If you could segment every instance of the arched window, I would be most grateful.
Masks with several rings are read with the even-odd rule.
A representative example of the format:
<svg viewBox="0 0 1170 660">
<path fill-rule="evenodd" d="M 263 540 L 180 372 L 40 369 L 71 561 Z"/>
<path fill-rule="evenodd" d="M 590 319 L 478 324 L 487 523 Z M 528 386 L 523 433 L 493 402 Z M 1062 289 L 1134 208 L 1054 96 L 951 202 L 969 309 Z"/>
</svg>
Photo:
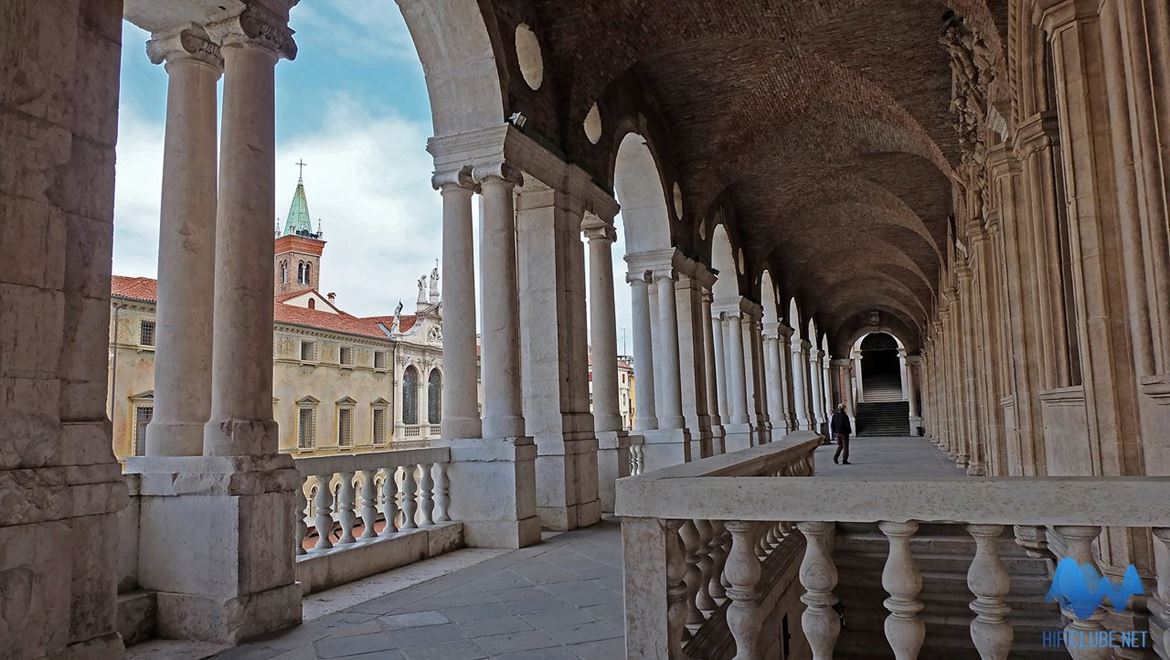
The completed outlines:
<svg viewBox="0 0 1170 660">
<path fill-rule="evenodd" d="M 314 298 L 310 298 L 307 303 L 309 309 L 315 309 L 316 307 L 316 301 Z"/>
<path fill-rule="evenodd" d="M 306 263 L 304 270 L 304 284 L 312 285 L 311 274 L 311 263 Z"/>
<path fill-rule="evenodd" d="M 418 425 L 418 396 L 419 378 L 418 373 L 414 366 L 408 366 L 404 372 L 402 384 L 402 416 L 403 424 L 408 425 Z"/>
<path fill-rule="evenodd" d="M 288 284 L 288 266 L 286 261 L 282 261 L 280 264 L 280 284 Z"/>
<path fill-rule="evenodd" d="M 428 379 L 428 424 L 437 424 L 441 423 L 442 376 L 438 369 L 432 370 Z"/>
<path fill-rule="evenodd" d="M 297 284 L 304 284 L 304 273 L 305 265 L 303 261 L 298 263 L 298 271 Z"/>
</svg>

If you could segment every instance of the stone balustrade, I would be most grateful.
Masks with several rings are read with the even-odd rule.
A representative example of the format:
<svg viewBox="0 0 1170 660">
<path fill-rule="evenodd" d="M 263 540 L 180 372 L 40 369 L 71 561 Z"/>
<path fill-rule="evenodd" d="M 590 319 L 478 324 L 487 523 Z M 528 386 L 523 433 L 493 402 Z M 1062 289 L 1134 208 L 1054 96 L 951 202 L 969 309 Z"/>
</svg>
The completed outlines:
<svg viewBox="0 0 1170 660">
<path fill-rule="evenodd" d="M 462 545 L 461 525 L 451 522 L 448 515 L 449 494 L 447 468 L 451 454 L 447 446 L 297 458 L 294 465 L 302 477 L 302 487 L 296 491 L 298 515 L 294 515 L 294 549 L 298 558 L 298 579 L 304 584 L 306 593 L 338 585 L 443 552 Z"/>
<path fill-rule="evenodd" d="M 617 485 L 617 515 L 622 516 L 625 560 L 627 655 L 632 658 L 733 657 L 739 659 L 781 657 L 789 620 L 799 619 L 803 635 L 793 629 L 793 645 L 816 660 L 831 660 L 840 630 L 836 591 L 838 575 L 833 553 L 836 523 L 876 523 L 887 540 L 888 553 L 880 584 L 886 592 L 885 639 L 897 659 L 917 658 L 926 638 L 920 595 L 923 580 L 909 547 L 920 523 L 961 523 L 974 541 L 975 551 L 967 572 L 973 616 L 969 627 L 973 646 L 984 659 L 1006 659 L 1014 641 L 1007 602 L 1011 583 L 996 543 L 1008 526 L 1015 527 L 1018 544 L 1032 551 L 1045 546 L 1043 539 L 1052 534 L 1078 564 L 1096 566 L 1091 547 L 1104 527 L 1152 528 L 1158 581 L 1147 603 L 1153 615 L 1150 644 L 1164 654 L 1170 640 L 1165 621 L 1170 601 L 1170 514 L 1164 505 L 1170 478 L 894 479 L 776 478 L 786 476 L 812 476 L 814 441 L 789 440 L 623 479 Z M 1088 616 L 1065 608 L 1066 635 L 1085 638 L 1103 630 L 1103 608 Z M 1098 658 L 1094 649 L 1069 649 L 1076 658 Z"/>
</svg>

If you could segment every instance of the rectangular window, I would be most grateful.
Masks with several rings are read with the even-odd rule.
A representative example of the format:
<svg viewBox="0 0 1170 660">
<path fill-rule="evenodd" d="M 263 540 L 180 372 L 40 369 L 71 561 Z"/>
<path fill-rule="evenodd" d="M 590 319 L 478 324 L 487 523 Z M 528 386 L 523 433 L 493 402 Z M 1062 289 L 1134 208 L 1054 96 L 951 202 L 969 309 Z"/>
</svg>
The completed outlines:
<svg viewBox="0 0 1170 660">
<path fill-rule="evenodd" d="M 342 346 L 340 349 L 339 364 L 351 366 L 354 364 L 353 350 L 352 347 Z"/>
<path fill-rule="evenodd" d="M 317 347 L 316 342 L 306 341 L 302 341 L 300 345 L 300 359 L 303 361 L 317 361 Z"/>
<path fill-rule="evenodd" d="M 155 346 L 156 328 L 156 322 L 152 320 L 142 320 L 140 323 L 140 345 L 145 346 Z"/>
<path fill-rule="evenodd" d="M 134 411 L 134 454 L 138 456 L 145 456 L 146 429 L 153 416 L 153 405 L 136 405 Z"/>
<path fill-rule="evenodd" d="M 300 408 L 298 416 L 298 448 L 303 449 L 312 449 L 315 445 L 315 438 L 316 422 L 315 409 L 311 408 Z"/>
<path fill-rule="evenodd" d="M 374 356 L 374 369 L 386 369 L 386 351 L 375 351 Z"/>
<path fill-rule="evenodd" d="M 338 446 L 346 447 L 352 445 L 353 435 L 353 409 L 349 408 L 341 408 L 338 412 Z"/>
<path fill-rule="evenodd" d="M 373 443 L 379 445 L 386 443 L 386 414 L 387 412 L 385 408 L 375 408 L 373 411 Z"/>
</svg>

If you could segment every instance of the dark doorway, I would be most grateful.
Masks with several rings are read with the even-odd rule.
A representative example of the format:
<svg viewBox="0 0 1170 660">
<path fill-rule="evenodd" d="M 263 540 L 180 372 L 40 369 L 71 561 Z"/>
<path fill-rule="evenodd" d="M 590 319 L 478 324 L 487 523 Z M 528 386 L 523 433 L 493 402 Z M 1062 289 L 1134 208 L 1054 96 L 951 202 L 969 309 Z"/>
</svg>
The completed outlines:
<svg viewBox="0 0 1170 660">
<path fill-rule="evenodd" d="M 861 354 L 863 402 L 898 401 L 902 399 L 901 368 L 898 352 L 898 344 L 894 337 L 885 333 L 874 333 L 865 337 L 861 344 Z"/>
</svg>

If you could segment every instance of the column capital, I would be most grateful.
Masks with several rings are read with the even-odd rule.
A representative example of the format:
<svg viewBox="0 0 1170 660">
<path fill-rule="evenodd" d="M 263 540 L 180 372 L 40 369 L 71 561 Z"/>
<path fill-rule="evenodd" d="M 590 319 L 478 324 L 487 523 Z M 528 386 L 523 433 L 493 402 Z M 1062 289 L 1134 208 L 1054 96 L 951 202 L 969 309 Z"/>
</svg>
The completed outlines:
<svg viewBox="0 0 1170 660">
<path fill-rule="evenodd" d="M 247 5 L 240 13 L 228 16 L 208 25 L 207 32 L 224 47 L 241 46 L 263 48 L 278 57 L 293 60 L 297 54 L 297 47 L 293 37 L 294 31 L 289 28 L 287 16 L 282 16 L 271 9 L 254 2 Z"/>
<path fill-rule="evenodd" d="M 480 185 L 489 180 L 499 180 L 513 186 L 524 186 L 524 177 L 520 170 L 504 160 L 494 160 L 476 163 L 471 169 L 471 180 Z"/>
<path fill-rule="evenodd" d="M 794 333 L 794 330 L 781 322 L 777 324 L 777 330 L 778 336 L 781 340 L 786 342 L 790 340 Z"/>
<path fill-rule="evenodd" d="M 586 211 L 583 215 L 581 226 L 582 234 L 591 242 L 598 240 L 603 240 L 611 243 L 616 241 L 617 236 L 613 223 L 602 218 L 591 212 Z"/>
<path fill-rule="evenodd" d="M 455 187 L 473 190 L 476 185 L 472 177 L 472 169 L 470 165 L 463 166 L 451 167 L 440 170 L 435 170 L 432 176 L 431 181 L 432 187 L 437 190 L 441 190 L 448 187 Z"/>
<path fill-rule="evenodd" d="M 641 285 L 646 286 L 649 282 L 649 271 L 643 271 L 639 272 L 631 270 L 626 273 L 626 283 L 633 285 Z"/>
<path fill-rule="evenodd" d="M 712 290 L 717 279 L 716 274 L 705 264 L 699 261 L 694 261 L 692 276 L 700 285 L 704 289 L 705 293 Z"/>
<path fill-rule="evenodd" d="M 1017 129 L 1014 141 L 1016 145 L 1017 155 L 1019 159 L 1023 160 L 1036 153 L 1059 143 L 1059 126 L 1056 111 L 1046 111 L 1033 115 L 1021 123 Z"/>
<path fill-rule="evenodd" d="M 153 33 L 150 40 L 146 41 L 146 52 L 149 59 L 154 65 L 184 60 L 197 61 L 212 67 L 222 73 L 224 64 L 220 46 L 212 41 L 205 31 L 200 27 L 193 26 L 185 28 L 161 33 Z"/>
</svg>

